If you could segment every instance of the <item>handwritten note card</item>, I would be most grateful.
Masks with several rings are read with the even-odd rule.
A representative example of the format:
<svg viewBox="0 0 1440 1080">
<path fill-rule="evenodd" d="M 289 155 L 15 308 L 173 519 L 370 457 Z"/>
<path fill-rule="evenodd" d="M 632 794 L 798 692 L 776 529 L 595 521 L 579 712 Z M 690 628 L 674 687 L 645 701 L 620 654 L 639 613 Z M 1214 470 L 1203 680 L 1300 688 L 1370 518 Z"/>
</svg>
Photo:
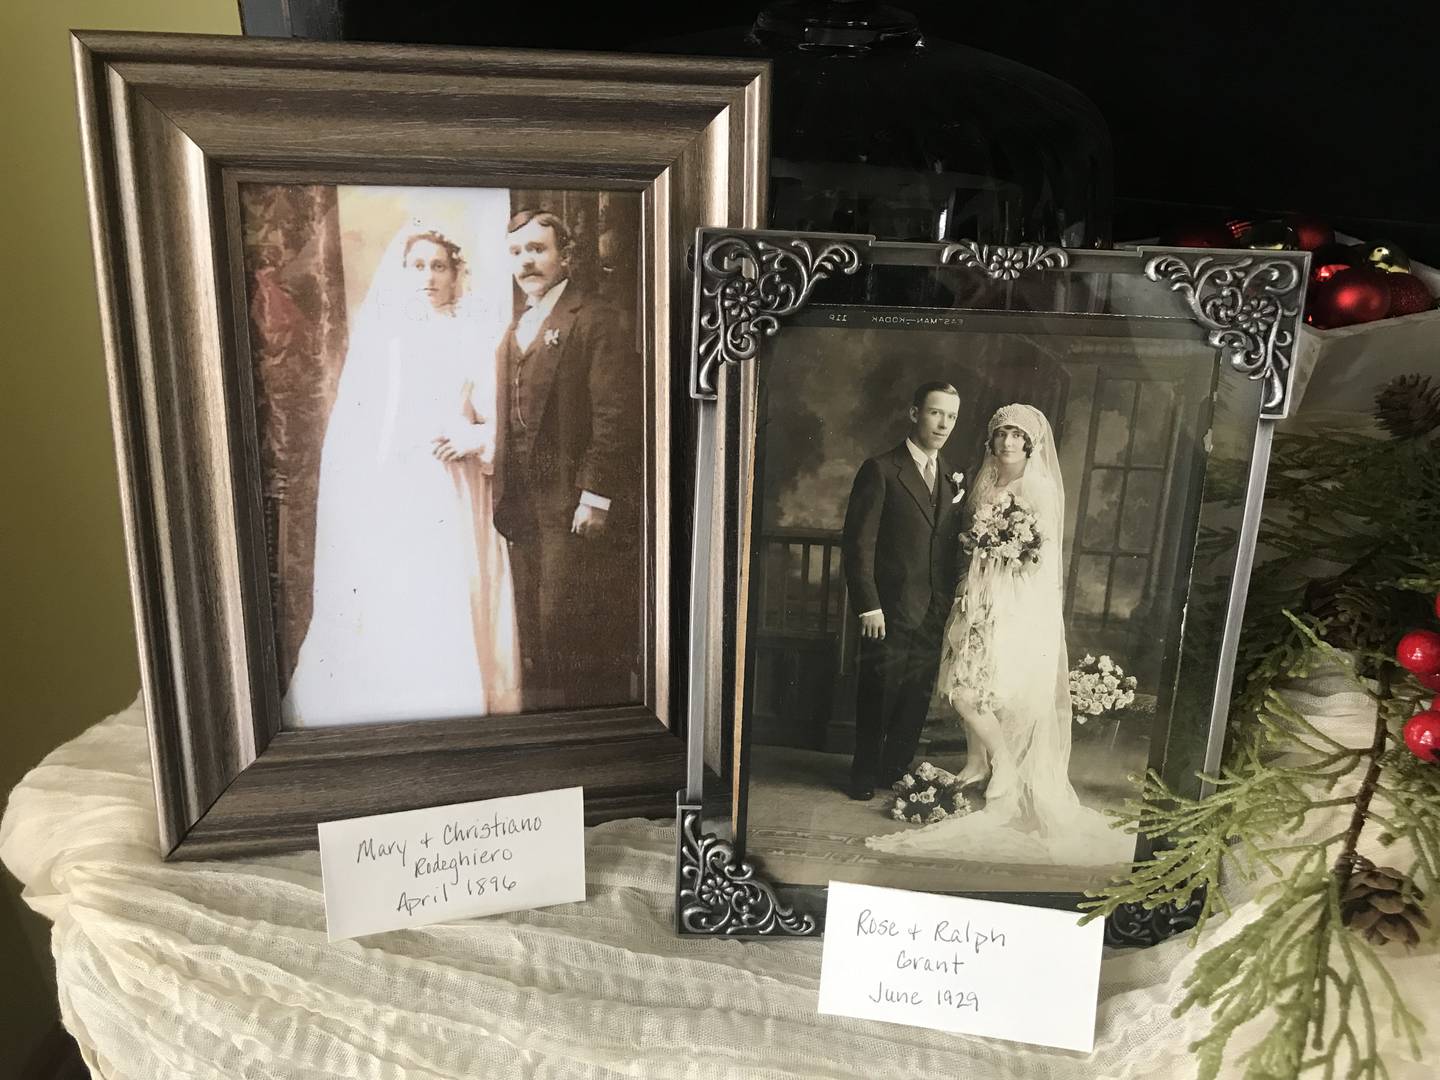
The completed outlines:
<svg viewBox="0 0 1440 1080">
<path fill-rule="evenodd" d="M 390 930 L 585 900 L 585 879 L 582 788 L 575 788 L 323 823 L 318 826 L 328 934 L 331 941 Z"/>
<path fill-rule="evenodd" d="M 1088 1052 L 1093 1046 L 1103 925 L 1098 920 L 1079 927 L 1077 913 L 835 882 L 829 884 L 818 1012 L 965 1033 Z"/>
</svg>

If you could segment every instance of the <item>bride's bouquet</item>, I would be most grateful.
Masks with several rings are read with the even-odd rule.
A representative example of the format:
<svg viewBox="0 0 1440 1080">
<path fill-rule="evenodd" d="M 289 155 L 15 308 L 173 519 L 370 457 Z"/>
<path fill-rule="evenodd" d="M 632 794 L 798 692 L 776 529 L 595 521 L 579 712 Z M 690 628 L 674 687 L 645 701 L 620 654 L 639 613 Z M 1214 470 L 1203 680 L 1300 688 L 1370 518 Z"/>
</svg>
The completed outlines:
<svg viewBox="0 0 1440 1080">
<path fill-rule="evenodd" d="M 1097 717 L 1129 706 L 1135 699 L 1136 678 L 1125 674 L 1123 668 L 1108 655 L 1094 656 L 1087 653 L 1069 674 L 1069 690 L 1075 722 L 1084 723 L 1089 717 Z"/>
<path fill-rule="evenodd" d="M 1008 492 L 998 499 L 983 506 L 976 515 L 970 526 L 960 537 L 961 546 L 977 560 L 986 560 L 1017 571 L 1038 565 L 1043 539 L 1037 515 L 1024 500 Z"/>
<path fill-rule="evenodd" d="M 923 762 L 911 773 L 906 774 L 891 787 L 896 797 L 891 810 L 892 819 L 917 824 L 929 824 L 969 813 L 973 808 L 962 791 L 956 775 L 927 762 Z"/>
</svg>

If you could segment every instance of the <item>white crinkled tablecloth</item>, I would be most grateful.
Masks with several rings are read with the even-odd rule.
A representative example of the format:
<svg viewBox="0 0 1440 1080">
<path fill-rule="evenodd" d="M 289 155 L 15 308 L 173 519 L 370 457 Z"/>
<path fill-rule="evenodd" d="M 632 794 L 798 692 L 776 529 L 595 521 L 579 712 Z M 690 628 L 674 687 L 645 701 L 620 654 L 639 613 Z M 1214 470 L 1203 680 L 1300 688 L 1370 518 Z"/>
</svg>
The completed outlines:
<svg viewBox="0 0 1440 1080">
<path fill-rule="evenodd" d="M 821 943 L 678 939 L 672 932 L 674 824 L 631 819 L 587 830 L 587 902 L 330 944 L 326 939 L 318 855 L 313 852 L 239 862 L 163 863 L 159 856 L 143 713 L 138 703 L 55 750 L 13 790 L 0 825 L 0 858 L 24 884 L 24 900 L 52 921 L 61 1013 L 95 1075 L 110 1080 L 325 1078 L 790 1078 L 1127 1078 L 1178 1080 L 1195 1075 L 1188 1044 L 1205 1027 L 1204 1013 L 1170 1016 L 1197 951 L 1180 938 L 1148 950 L 1107 953 L 1102 970 L 1096 1048 L 1090 1056 L 816 1014 Z M 1440 963 L 1433 948 L 1393 958 L 1391 970 L 1428 1029 L 1419 1064 L 1396 1043 L 1385 1056 L 1393 1080 L 1433 1077 L 1440 1050 Z M 1296 702 L 1368 744 L 1365 699 L 1336 683 Z M 1254 911 L 1237 889 L 1238 912 L 1205 935 L 1219 941 Z"/>
</svg>

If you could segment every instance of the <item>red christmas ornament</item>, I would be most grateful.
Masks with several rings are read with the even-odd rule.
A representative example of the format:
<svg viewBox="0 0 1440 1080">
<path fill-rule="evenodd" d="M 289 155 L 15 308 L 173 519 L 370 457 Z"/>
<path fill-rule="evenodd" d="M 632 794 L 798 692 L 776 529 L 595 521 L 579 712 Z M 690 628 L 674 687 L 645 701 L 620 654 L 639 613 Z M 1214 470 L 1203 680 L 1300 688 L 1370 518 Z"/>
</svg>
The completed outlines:
<svg viewBox="0 0 1440 1080">
<path fill-rule="evenodd" d="M 1312 274 L 1312 280 L 1317 283 L 1330 280 L 1336 273 L 1349 268 L 1351 264 L 1345 263 L 1329 263 L 1314 267 Z"/>
<path fill-rule="evenodd" d="M 1385 317 L 1390 307 L 1390 287 L 1385 272 L 1362 267 L 1350 267 L 1336 273 L 1327 280 L 1317 283 L 1311 292 L 1307 306 L 1307 320 L 1320 328 L 1327 329 L 1374 321 Z"/>
<path fill-rule="evenodd" d="M 1403 727 L 1403 737 L 1407 747 L 1421 760 L 1433 764 L 1440 763 L 1440 720 L 1440 712 L 1433 710 L 1427 710 L 1412 717 Z"/>
<path fill-rule="evenodd" d="M 1330 224 L 1314 216 L 1302 214 L 1288 214 L 1283 221 L 1293 229 L 1300 249 L 1313 252 L 1324 245 L 1334 243 L 1336 234 Z"/>
<path fill-rule="evenodd" d="M 1426 676 L 1440 674 L 1440 633 L 1428 630 L 1414 630 L 1404 635 L 1399 642 L 1396 654 L 1398 663 L 1407 670 L 1418 675 Z"/>
<path fill-rule="evenodd" d="M 1396 272 L 1389 275 L 1387 282 L 1390 288 L 1391 299 L 1388 317 L 1399 317 L 1418 313 L 1429 310 L 1434 306 L 1434 299 L 1425 283 L 1413 274 L 1406 272 Z"/>
<path fill-rule="evenodd" d="M 1416 674 L 1415 677 L 1420 684 L 1427 689 L 1436 691 L 1440 691 L 1440 673 L 1434 673 L 1430 674 Z"/>
</svg>

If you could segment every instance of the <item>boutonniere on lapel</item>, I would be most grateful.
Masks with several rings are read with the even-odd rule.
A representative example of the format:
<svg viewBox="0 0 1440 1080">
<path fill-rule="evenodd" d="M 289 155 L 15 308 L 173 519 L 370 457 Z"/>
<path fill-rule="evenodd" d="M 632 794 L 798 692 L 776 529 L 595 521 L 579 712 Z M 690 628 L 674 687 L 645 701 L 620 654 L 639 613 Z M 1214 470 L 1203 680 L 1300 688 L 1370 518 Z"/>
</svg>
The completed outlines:
<svg viewBox="0 0 1440 1080">
<path fill-rule="evenodd" d="M 962 472 L 952 472 L 950 479 L 956 489 L 956 493 L 952 500 L 952 504 L 958 504 L 964 496 L 965 492 L 962 486 L 964 475 Z"/>
<path fill-rule="evenodd" d="M 556 347 L 560 344 L 561 338 L 561 334 L 559 329 L 553 328 L 545 330 L 543 338 L 544 342 L 547 347 Z"/>
</svg>

